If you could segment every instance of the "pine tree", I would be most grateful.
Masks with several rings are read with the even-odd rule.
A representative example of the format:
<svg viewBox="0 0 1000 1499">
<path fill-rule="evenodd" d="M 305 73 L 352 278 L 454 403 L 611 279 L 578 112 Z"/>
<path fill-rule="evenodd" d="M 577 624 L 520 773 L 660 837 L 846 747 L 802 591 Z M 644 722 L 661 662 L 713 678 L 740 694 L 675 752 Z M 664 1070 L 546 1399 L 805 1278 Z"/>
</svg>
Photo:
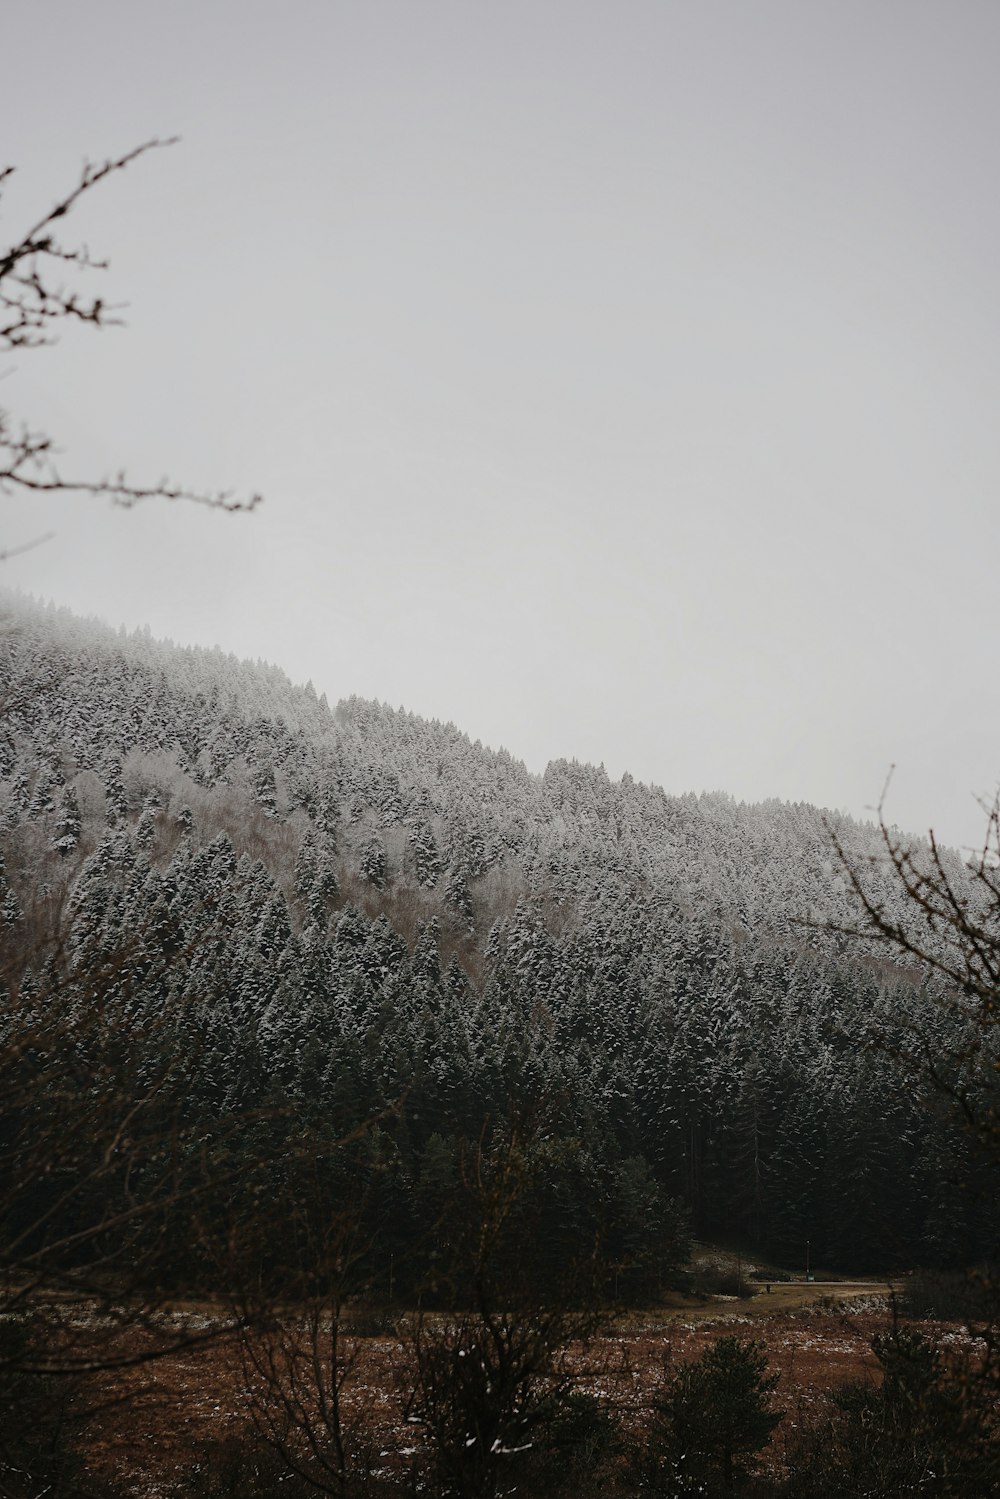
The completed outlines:
<svg viewBox="0 0 1000 1499">
<path fill-rule="evenodd" d="M 4 861 L 0 856 L 0 922 L 8 931 L 22 920 L 22 911 L 16 895 L 8 880 Z"/>
<path fill-rule="evenodd" d="M 153 846 L 156 836 L 156 829 L 155 812 L 147 805 L 143 810 L 136 826 L 135 836 L 138 847 L 148 852 Z"/>
<path fill-rule="evenodd" d="M 68 855 L 79 845 L 82 829 L 81 813 L 78 798 L 73 786 L 67 786 L 61 796 L 55 833 L 51 847 L 62 856 Z"/>
<path fill-rule="evenodd" d="M 411 833 L 410 838 L 414 849 L 415 867 L 418 883 L 426 888 L 433 888 L 437 883 L 440 873 L 440 860 L 434 835 L 428 823 L 421 822 Z"/>
<path fill-rule="evenodd" d="M 274 771 L 272 765 L 265 765 L 258 770 L 253 779 L 253 789 L 256 800 L 268 818 L 274 819 L 278 816 L 277 793 Z"/>
<path fill-rule="evenodd" d="M 774 1409 L 770 1400 L 780 1376 L 768 1374 L 766 1348 L 762 1342 L 726 1335 L 707 1348 L 700 1358 L 678 1370 L 655 1397 L 654 1416 L 647 1447 L 639 1462 L 642 1485 L 648 1491 L 672 1493 L 706 1492 L 700 1485 L 720 1479 L 727 1494 L 748 1471 L 756 1454 L 765 1446 L 783 1413 Z"/>
<path fill-rule="evenodd" d="M 387 876 L 385 850 L 382 840 L 378 838 L 372 838 L 361 850 L 359 865 L 361 877 L 378 890 L 382 890 L 385 886 Z"/>
<path fill-rule="evenodd" d="M 55 765 L 43 763 L 38 769 L 28 810 L 28 818 L 40 818 L 55 812 L 57 808 L 56 796 L 63 784 L 62 774 Z"/>
<path fill-rule="evenodd" d="M 473 927 L 474 910 L 467 882 L 466 872 L 463 866 L 459 865 L 451 869 L 445 889 L 445 899 L 448 905 L 452 907 L 471 931 Z"/>
<path fill-rule="evenodd" d="M 105 780 L 105 797 L 106 817 L 109 827 L 124 825 L 127 820 L 128 811 L 123 782 L 121 762 L 116 760 L 106 773 Z"/>
</svg>

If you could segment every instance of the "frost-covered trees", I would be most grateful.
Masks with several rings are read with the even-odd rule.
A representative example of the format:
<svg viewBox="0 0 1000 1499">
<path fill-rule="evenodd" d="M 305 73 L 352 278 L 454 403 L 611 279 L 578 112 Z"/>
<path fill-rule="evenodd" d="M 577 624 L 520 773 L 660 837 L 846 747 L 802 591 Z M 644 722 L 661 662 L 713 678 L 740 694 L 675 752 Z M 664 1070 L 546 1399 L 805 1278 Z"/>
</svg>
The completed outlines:
<svg viewBox="0 0 1000 1499">
<path fill-rule="evenodd" d="M 75 790 L 71 786 L 65 788 L 61 796 L 52 846 L 62 857 L 70 854 L 79 844 L 82 828 L 80 806 Z"/>
<path fill-rule="evenodd" d="M 361 851 L 359 863 L 359 870 L 362 878 L 377 890 L 384 889 L 387 872 L 384 842 L 379 838 L 374 836 L 365 844 Z"/>
<path fill-rule="evenodd" d="M 405 1102 L 404 1123 L 391 1129 L 400 1200 L 416 1200 L 419 1164 L 431 1135 L 461 1143 L 526 1099 L 560 1099 L 556 1132 L 566 1162 L 587 1161 L 591 1204 L 567 1167 L 565 1190 L 581 1223 L 596 1206 L 628 1296 L 661 1284 L 672 1206 L 681 1203 L 700 1234 L 733 1233 L 797 1260 L 807 1237 L 845 1265 L 953 1258 L 992 1241 L 991 1197 L 956 1197 L 938 1164 L 954 1154 L 953 1132 L 872 1040 L 902 1015 L 916 1015 L 937 1055 L 960 1055 L 964 1023 L 890 967 L 866 961 L 875 944 L 845 953 L 840 935 L 798 925 L 798 917 L 825 903 L 836 922 L 849 912 L 815 808 L 745 807 L 720 797 L 679 797 L 566 762 L 539 778 L 441 724 L 352 699 L 334 713 L 278 673 L 211 652 L 168 647 L 11 598 L 18 630 L 0 638 L 0 686 L 8 704 L 0 747 L 0 850 L 5 860 L 9 992 L 46 983 L 36 956 L 66 923 L 65 948 L 108 963 L 110 990 L 128 994 L 130 1021 L 156 1047 L 190 1050 L 189 1096 L 211 1112 L 286 1104 L 348 1126 Z M 840 819 L 836 835 L 846 849 L 874 850 L 872 832 Z M 178 736 L 149 735 L 148 701 Z M 663 1211 L 664 1234 L 634 1234 Z"/>
<path fill-rule="evenodd" d="M 417 882 L 422 886 L 432 889 L 437 883 L 441 868 L 436 839 L 428 823 L 420 822 L 411 833 L 411 842 L 413 847 Z"/>
</svg>

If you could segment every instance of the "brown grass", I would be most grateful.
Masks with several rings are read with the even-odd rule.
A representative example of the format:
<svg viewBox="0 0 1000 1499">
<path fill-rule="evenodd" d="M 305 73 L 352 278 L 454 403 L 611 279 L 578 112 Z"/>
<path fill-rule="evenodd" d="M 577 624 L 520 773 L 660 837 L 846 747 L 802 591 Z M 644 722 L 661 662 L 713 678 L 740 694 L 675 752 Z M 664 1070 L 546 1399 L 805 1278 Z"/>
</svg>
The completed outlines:
<svg viewBox="0 0 1000 1499">
<path fill-rule="evenodd" d="M 582 1387 L 621 1406 L 630 1425 L 639 1422 L 664 1365 L 693 1358 L 723 1332 L 763 1339 L 772 1369 L 781 1376 L 777 1399 L 792 1417 L 844 1381 L 873 1375 L 876 1365 L 869 1348 L 871 1336 L 890 1322 L 888 1306 L 875 1310 L 870 1297 L 880 1289 L 873 1282 L 809 1287 L 799 1283 L 778 1286 L 747 1301 L 682 1302 L 679 1298 L 660 1311 L 625 1316 L 615 1329 L 579 1355 Z M 241 1362 L 236 1348 L 222 1338 L 142 1366 L 99 1377 L 100 1392 L 118 1401 L 93 1420 L 87 1432 L 88 1454 L 98 1475 L 125 1477 L 133 1492 L 150 1496 L 167 1493 L 208 1444 L 242 1435 L 249 1423 L 241 1388 Z M 402 1336 L 359 1338 L 357 1359 L 347 1397 L 348 1408 L 361 1416 L 383 1453 L 392 1454 L 412 1442 L 412 1430 L 403 1426 L 393 1385 L 406 1357 Z M 777 1453 L 782 1441 L 780 1427 L 773 1445 Z"/>
</svg>

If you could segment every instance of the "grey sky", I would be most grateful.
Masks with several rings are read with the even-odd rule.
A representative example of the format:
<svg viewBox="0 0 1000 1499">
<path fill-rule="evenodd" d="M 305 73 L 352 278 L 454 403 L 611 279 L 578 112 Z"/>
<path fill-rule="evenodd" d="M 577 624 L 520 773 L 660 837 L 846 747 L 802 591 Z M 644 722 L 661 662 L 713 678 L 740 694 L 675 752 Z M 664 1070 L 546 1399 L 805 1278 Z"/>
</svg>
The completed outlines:
<svg viewBox="0 0 1000 1499">
<path fill-rule="evenodd" d="M 990 793 L 1000 772 L 996 604 L 1000 454 L 1000 7 L 991 0 L 667 0 L 289 3 L 4 0 L 0 154 L 19 167 L 0 226 L 9 235 L 71 183 L 80 166 L 160 133 L 184 139 L 96 191 L 67 230 L 113 260 L 101 292 L 129 303 L 127 330 L 67 335 L 58 349 L 23 356 L 0 387 L 2 402 L 57 434 L 75 471 L 128 466 L 132 476 L 265 491 L 264 511 L 242 520 L 161 505 L 124 515 L 92 502 L 2 505 L 8 543 L 52 527 L 57 540 L 5 566 L 4 580 L 109 620 L 273 660 L 334 698 L 356 691 L 444 719 L 540 768 L 554 755 L 578 756 L 679 791 L 722 788 L 741 798 L 804 799 L 864 814 L 892 760 L 899 766 L 888 811 L 900 824 L 968 843 L 982 827 L 972 793 Z"/>
</svg>

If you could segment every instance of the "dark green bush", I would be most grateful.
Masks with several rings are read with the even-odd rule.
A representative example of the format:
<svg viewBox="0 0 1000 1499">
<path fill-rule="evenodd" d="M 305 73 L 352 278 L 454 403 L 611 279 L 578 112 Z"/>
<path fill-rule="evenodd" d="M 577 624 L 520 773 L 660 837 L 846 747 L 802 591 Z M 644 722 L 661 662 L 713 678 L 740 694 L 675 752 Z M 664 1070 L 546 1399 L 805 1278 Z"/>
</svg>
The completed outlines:
<svg viewBox="0 0 1000 1499">
<path fill-rule="evenodd" d="M 730 1493 L 749 1475 L 757 1454 L 768 1442 L 783 1413 L 772 1408 L 771 1397 L 780 1377 L 768 1373 L 765 1349 L 759 1341 L 722 1336 L 696 1360 L 669 1374 L 654 1399 L 652 1416 L 645 1445 L 632 1466 L 638 1492 L 668 1496 Z"/>
<path fill-rule="evenodd" d="M 935 1318 L 945 1320 L 971 1322 L 995 1319 L 998 1308 L 996 1272 L 987 1266 L 964 1270 L 919 1270 L 906 1278 L 898 1298 L 900 1310 L 906 1318 Z"/>
<path fill-rule="evenodd" d="M 785 1491 L 789 1499 L 837 1499 L 848 1494 L 890 1499 L 913 1494 L 937 1499 L 992 1499 L 1000 1490 L 1000 1455 L 995 1382 L 988 1367 L 974 1365 L 968 1358 L 947 1356 L 920 1333 L 910 1328 L 898 1327 L 873 1339 L 872 1346 L 881 1367 L 881 1382 L 855 1381 L 842 1387 L 819 1413 L 800 1423 L 786 1451 L 790 1475 Z"/>
</svg>

